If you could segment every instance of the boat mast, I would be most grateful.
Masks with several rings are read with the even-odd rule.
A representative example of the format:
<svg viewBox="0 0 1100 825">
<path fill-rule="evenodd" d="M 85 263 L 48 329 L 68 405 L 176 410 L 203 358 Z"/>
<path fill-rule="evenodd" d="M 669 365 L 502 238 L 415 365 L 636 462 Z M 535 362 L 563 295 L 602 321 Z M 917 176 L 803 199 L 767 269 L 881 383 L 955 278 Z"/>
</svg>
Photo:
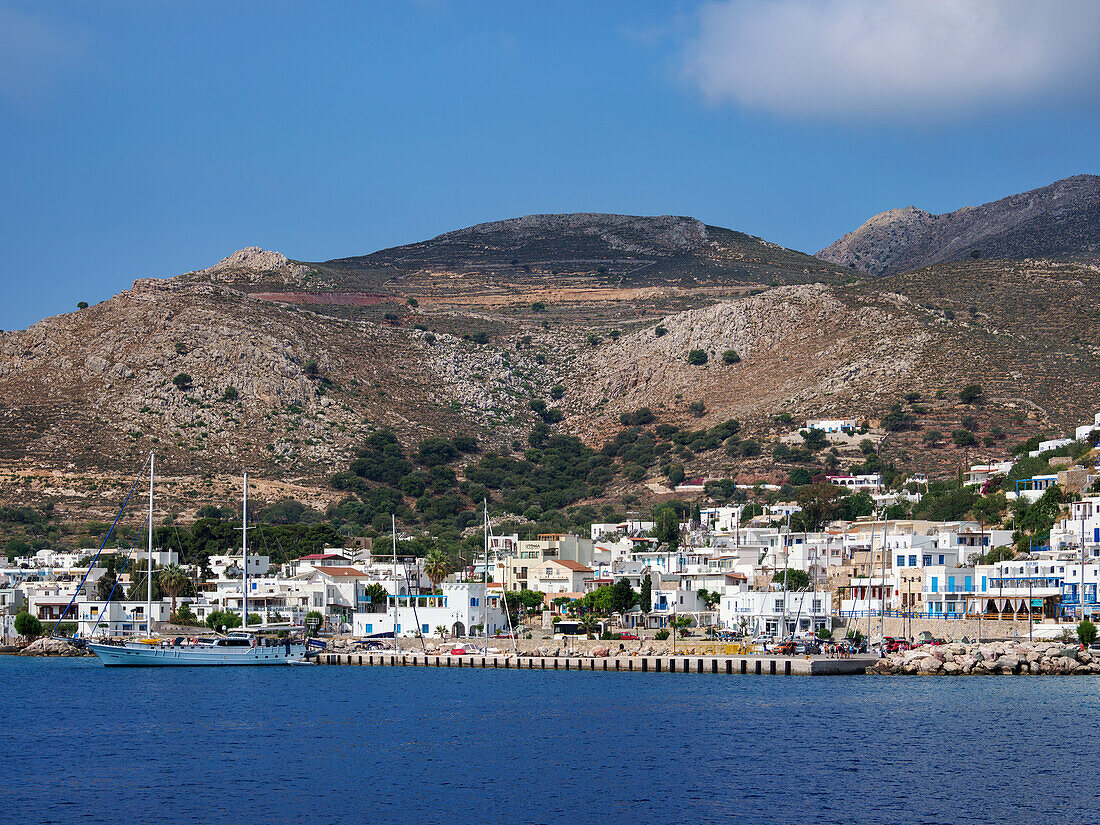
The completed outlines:
<svg viewBox="0 0 1100 825">
<path fill-rule="evenodd" d="M 484 557 L 483 580 L 483 592 L 482 603 L 484 644 L 485 650 L 487 653 L 489 636 L 487 623 L 488 613 L 488 591 L 487 587 L 488 581 L 489 539 L 489 523 L 487 509 L 487 499 L 483 501 L 484 507 Z"/>
<path fill-rule="evenodd" d="M 247 629 L 247 584 L 248 582 L 247 571 L 247 488 L 248 484 L 246 471 L 243 475 L 244 484 L 242 516 L 242 628 Z"/>
<path fill-rule="evenodd" d="M 392 554 L 393 563 L 394 605 L 393 623 L 394 643 L 394 648 L 395 652 L 399 649 L 398 642 L 398 620 L 399 616 L 398 607 L 398 596 L 399 588 L 397 574 L 397 543 L 395 518 L 395 514 L 391 514 Z"/>
<path fill-rule="evenodd" d="M 151 451 L 150 456 L 149 512 L 148 519 L 148 543 L 147 566 L 147 602 L 146 606 L 147 630 L 150 635 L 153 631 L 152 608 L 153 545 L 153 501 L 154 455 Z"/>
</svg>

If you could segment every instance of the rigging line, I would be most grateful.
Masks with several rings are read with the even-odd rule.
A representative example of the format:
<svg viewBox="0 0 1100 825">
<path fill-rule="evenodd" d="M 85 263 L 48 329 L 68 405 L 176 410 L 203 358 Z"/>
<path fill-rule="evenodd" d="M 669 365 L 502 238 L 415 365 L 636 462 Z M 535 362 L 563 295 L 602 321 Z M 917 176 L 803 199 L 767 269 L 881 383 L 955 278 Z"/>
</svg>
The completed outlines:
<svg viewBox="0 0 1100 825">
<path fill-rule="evenodd" d="M 124 511 L 138 484 L 144 478 L 144 463 L 142 470 L 135 479 L 110 529 L 103 540 L 68 604 L 63 612 L 51 630 L 49 635 L 53 635 L 72 607 L 78 594 L 85 583 L 106 544 L 110 540 Z"/>
<path fill-rule="evenodd" d="M 407 561 L 403 561 L 402 568 L 410 598 L 412 598 L 412 606 L 415 620 L 423 651 L 426 651 L 426 644 L 424 640 L 423 627 L 420 625 L 416 607 L 417 598 L 412 596 L 411 592 L 412 586 L 409 578 Z M 418 576 L 417 589 L 419 590 L 420 581 Z M 396 639 L 396 626 L 395 628 L 395 641 Z"/>
<path fill-rule="evenodd" d="M 182 540 L 178 531 L 178 527 L 173 520 L 172 526 L 175 533 L 177 539 L 178 555 L 179 560 L 184 558 L 183 550 L 183 545 Z"/>
<path fill-rule="evenodd" d="M 86 638 L 93 638 L 95 632 L 103 618 L 107 614 L 106 608 L 110 603 L 124 573 L 128 562 L 136 549 L 136 546 L 130 549 L 124 560 L 121 568 L 116 575 L 115 581 L 104 604 L 103 609 L 97 618 L 95 623 Z M 147 621 L 151 625 L 151 619 L 147 617 Z M 146 516 L 146 524 L 148 521 L 148 516 Z"/>
</svg>

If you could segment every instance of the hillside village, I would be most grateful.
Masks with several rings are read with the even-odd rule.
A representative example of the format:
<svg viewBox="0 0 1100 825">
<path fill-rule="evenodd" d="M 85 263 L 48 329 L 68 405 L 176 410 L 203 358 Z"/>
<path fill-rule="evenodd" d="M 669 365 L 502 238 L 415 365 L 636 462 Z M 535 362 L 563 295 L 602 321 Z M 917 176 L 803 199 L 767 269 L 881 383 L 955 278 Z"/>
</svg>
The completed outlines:
<svg viewBox="0 0 1100 825">
<path fill-rule="evenodd" d="M 17 641 L 16 616 L 28 612 L 46 633 L 56 625 L 82 636 L 118 636 L 168 628 L 233 628 L 247 611 L 250 623 L 302 623 L 312 616 L 327 632 L 365 638 L 462 639 L 484 635 L 544 636 L 562 627 L 574 634 L 663 639 L 671 630 L 710 637 L 913 636 L 921 632 L 955 638 L 974 634 L 974 620 L 985 620 L 987 634 L 1022 635 L 1094 614 L 1100 577 L 1100 468 L 1097 464 L 1099 413 L 1070 436 L 1042 441 L 1013 460 L 974 464 L 951 495 L 965 495 L 976 518 L 937 519 L 911 516 L 933 485 L 919 475 L 888 483 L 881 473 L 832 473 L 803 487 L 797 500 L 780 500 L 789 487 L 737 485 L 728 480 L 684 479 L 674 490 L 699 502 L 691 507 L 670 504 L 617 521 L 591 523 L 583 534 L 548 533 L 522 539 L 519 532 L 494 534 L 463 558 L 422 551 L 422 539 L 410 534 L 364 536 L 280 562 L 252 548 L 243 563 L 240 549 L 211 554 L 200 564 L 184 563 L 175 549 L 153 550 L 154 588 L 149 591 L 145 548 L 66 551 L 42 549 L 0 567 L 0 618 L 6 643 Z M 852 438 L 856 420 L 815 420 L 796 431 L 805 442 Z M 853 518 L 835 518 L 837 501 L 846 503 Z M 1039 466 L 1052 471 L 1023 476 L 1016 470 Z"/>
</svg>

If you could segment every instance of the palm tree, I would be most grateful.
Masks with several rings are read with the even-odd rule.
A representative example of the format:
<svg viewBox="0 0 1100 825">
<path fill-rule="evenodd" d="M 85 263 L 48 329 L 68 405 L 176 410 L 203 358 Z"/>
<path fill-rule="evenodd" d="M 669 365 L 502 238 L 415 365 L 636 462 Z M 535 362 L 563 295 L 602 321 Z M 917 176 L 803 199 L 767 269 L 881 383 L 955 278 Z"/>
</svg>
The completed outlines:
<svg viewBox="0 0 1100 825">
<path fill-rule="evenodd" d="M 436 634 L 445 639 L 447 635 L 447 628 L 442 625 L 437 625 L 435 629 Z"/>
<path fill-rule="evenodd" d="M 171 615 L 176 613 L 176 598 L 189 582 L 189 576 L 178 564 L 173 563 L 166 566 L 156 573 L 157 582 L 162 592 L 171 597 Z"/>
<path fill-rule="evenodd" d="M 443 551 L 436 547 L 431 550 L 425 560 L 424 571 L 431 582 L 433 591 L 437 589 L 440 583 L 449 575 L 452 570 L 452 561 Z"/>
</svg>

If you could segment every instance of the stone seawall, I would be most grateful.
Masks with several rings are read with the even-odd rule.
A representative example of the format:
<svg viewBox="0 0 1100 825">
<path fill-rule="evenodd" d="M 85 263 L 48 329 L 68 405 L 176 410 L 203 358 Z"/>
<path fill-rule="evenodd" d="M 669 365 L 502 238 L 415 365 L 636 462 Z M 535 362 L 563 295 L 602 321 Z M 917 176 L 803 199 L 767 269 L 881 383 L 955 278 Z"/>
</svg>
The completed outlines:
<svg viewBox="0 0 1100 825">
<path fill-rule="evenodd" d="M 950 641 L 964 639 L 975 640 L 979 638 L 986 639 L 1028 639 L 1029 625 L 1027 621 L 983 620 L 979 623 L 977 619 L 909 619 L 886 616 L 881 625 L 878 616 L 870 619 L 870 638 L 875 639 L 879 638 L 881 626 L 883 636 L 901 638 L 918 638 L 922 632 L 930 633 L 933 637 Z M 868 619 L 847 619 L 846 629 L 857 629 L 866 636 L 868 631 Z"/>
</svg>

